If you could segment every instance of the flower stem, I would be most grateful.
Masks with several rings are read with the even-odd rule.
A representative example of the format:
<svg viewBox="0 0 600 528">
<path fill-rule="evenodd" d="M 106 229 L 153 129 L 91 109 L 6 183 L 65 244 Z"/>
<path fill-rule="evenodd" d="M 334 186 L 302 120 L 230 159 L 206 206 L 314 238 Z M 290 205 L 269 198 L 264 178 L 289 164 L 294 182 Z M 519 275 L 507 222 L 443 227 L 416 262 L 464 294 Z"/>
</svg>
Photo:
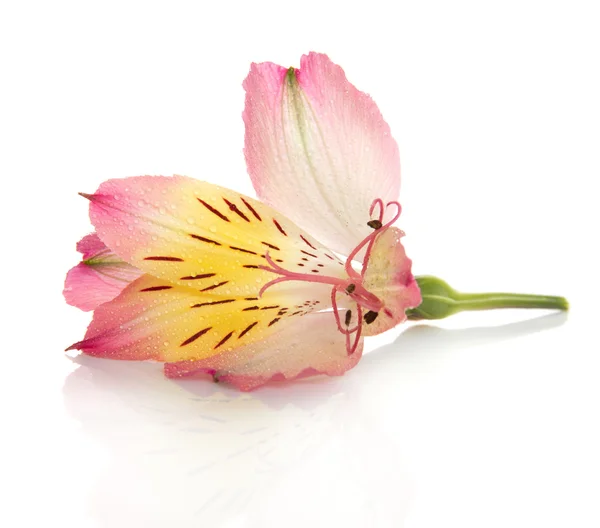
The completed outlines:
<svg viewBox="0 0 600 528">
<path fill-rule="evenodd" d="M 564 297 L 527 294 L 503 293 L 478 293 L 476 294 L 459 294 L 459 303 L 462 310 L 481 310 L 505 308 L 531 308 L 568 310 L 568 302 Z"/>
<path fill-rule="evenodd" d="M 406 312 L 409 319 L 413 320 L 426 319 L 441 319 L 462 311 L 472 311 L 507 308 L 547 309 L 568 310 L 568 302 L 564 297 L 528 294 L 502 293 L 462 293 L 455 290 L 439 278 L 430 276 L 415 277 L 422 293 L 422 302 L 418 307 L 411 309 Z"/>
</svg>

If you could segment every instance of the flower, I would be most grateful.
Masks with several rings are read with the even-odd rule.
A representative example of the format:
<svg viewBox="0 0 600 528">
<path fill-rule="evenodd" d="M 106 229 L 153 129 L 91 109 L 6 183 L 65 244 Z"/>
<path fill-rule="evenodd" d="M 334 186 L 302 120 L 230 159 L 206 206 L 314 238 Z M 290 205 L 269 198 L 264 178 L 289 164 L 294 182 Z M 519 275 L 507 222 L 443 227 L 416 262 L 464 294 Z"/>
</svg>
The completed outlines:
<svg viewBox="0 0 600 528">
<path fill-rule="evenodd" d="M 362 354 L 364 336 L 379 334 L 406 320 L 405 310 L 420 305 L 421 296 L 400 240 L 404 233 L 391 225 L 400 217 L 398 148 L 374 102 L 347 82 L 344 72 L 324 55 L 312 53 L 302 58 L 300 69 L 286 69 L 271 63 L 253 64 L 244 85 L 246 92 L 244 119 L 246 127 L 245 156 L 254 187 L 262 202 L 213 184 L 181 176 L 165 177 L 144 176 L 106 181 L 90 196 L 90 217 L 99 241 L 105 245 L 118 269 L 136 270 L 141 274 L 120 292 L 114 287 L 103 294 L 104 303 L 86 302 L 86 307 L 95 307 L 93 320 L 83 340 L 69 347 L 100 358 L 164 361 L 166 375 L 173 378 L 205 372 L 247 391 L 274 379 L 292 379 L 314 374 L 340 375 L 357 364 Z M 72 303 L 83 307 L 78 267 L 71 271 L 66 280 Z"/>
</svg>

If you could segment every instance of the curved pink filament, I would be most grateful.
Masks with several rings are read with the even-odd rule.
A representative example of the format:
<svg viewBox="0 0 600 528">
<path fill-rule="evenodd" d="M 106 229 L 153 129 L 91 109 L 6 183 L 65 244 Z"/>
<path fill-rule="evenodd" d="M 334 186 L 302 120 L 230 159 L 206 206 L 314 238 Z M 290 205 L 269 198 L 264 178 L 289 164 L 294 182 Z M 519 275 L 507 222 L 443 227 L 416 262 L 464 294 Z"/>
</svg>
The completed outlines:
<svg viewBox="0 0 600 528">
<path fill-rule="evenodd" d="M 258 293 L 258 297 L 261 298 L 263 294 L 267 289 L 276 284 L 290 280 L 292 280 L 285 277 L 282 277 L 275 279 L 268 282 L 264 285 L 261 288 Z"/>
<path fill-rule="evenodd" d="M 272 270 L 279 272 L 283 274 L 292 273 L 280 266 L 271 258 L 269 253 L 268 250 L 265 254 L 265 258 L 270 266 L 274 269 L 268 271 L 274 271 Z"/>
<path fill-rule="evenodd" d="M 362 248 L 367 244 L 369 245 L 363 260 L 363 267 L 361 276 L 364 275 L 370 256 L 372 246 L 377 235 L 392 225 L 399 217 L 401 213 L 401 207 L 398 201 L 388 202 L 387 206 L 394 205 L 397 209 L 396 213 L 392 219 L 385 224 L 379 229 L 375 230 L 366 237 L 350 254 L 346 259 L 345 268 L 347 273 L 353 277 L 352 273 L 356 273 L 352 268 L 351 263 Z M 381 199 L 376 199 L 371 206 L 371 210 L 373 210 L 375 204 L 381 202 Z M 382 218 L 382 213 L 379 218 Z"/>
<path fill-rule="evenodd" d="M 337 291 L 338 291 L 336 287 L 333 287 L 331 293 L 331 301 L 333 309 L 334 315 L 338 329 L 341 333 L 345 333 L 345 329 L 342 327 L 341 320 L 339 315 L 339 311 L 336 298 L 337 296 Z"/>
<path fill-rule="evenodd" d="M 339 331 L 344 334 L 350 334 L 355 332 L 360 324 L 360 318 L 357 323 L 357 326 L 351 329 L 343 327 L 339 313 L 340 309 L 338 307 L 337 300 L 336 296 L 339 291 L 336 287 L 332 288 L 331 299 L 332 305 L 337 326 Z"/>
<path fill-rule="evenodd" d="M 370 310 L 378 312 L 383 307 L 383 303 L 378 297 L 367 290 L 361 285 L 357 285 L 355 290 L 350 296 L 359 304 Z"/>
<path fill-rule="evenodd" d="M 259 291 L 259 298 L 263 294 L 266 289 L 278 283 L 295 280 L 298 281 L 327 284 L 338 287 L 344 288 L 350 283 L 348 279 L 343 279 L 335 277 L 319 275 L 313 275 L 302 273 L 292 272 L 283 268 L 272 260 L 268 252 L 265 255 L 266 260 L 271 267 L 263 266 L 258 266 L 259 269 L 282 275 L 282 277 L 273 280 L 265 284 Z"/>
<path fill-rule="evenodd" d="M 353 354 L 356 350 L 362 334 L 362 310 L 360 305 L 357 305 L 357 323 L 355 327 L 351 329 L 342 327 L 336 296 L 338 290 L 334 287 L 332 290 L 331 299 L 333 307 L 336 323 L 340 332 L 345 335 L 345 339 L 347 355 Z M 350 341 L 350 336 L 355 333 L 356 335 L 353 342 Z"/>
<path fill-rule="evenodd" d="M 359 304 L 357 307 L 357 313 L 358 323 L 355 331 L 356 335 L 352 346 L 350 346 L 350 336 L 354 331 L 346 333 L 346 346 L 347 354 L 350 355 L 355 352 L 361 337 L 362 331 L 362 310 Z"/>
<path fill-rule="evenodd" d="M 399 202 L 395 201 L 389 203 L 385 206 L 395 205 L 397 209 L 396 213 L 390 221 L 383 225 L 381 229 L 386 229 L 390 227 L 399 217 L 401 213 L 401 206 Z M 365 256 L 363 261 L 362 276 L 364 276 L 371 254 L 375 239 L 375 235 L 371 240 L 367 249 L 365 253 Z M 381 219 L 383 216 L 382 212 Z M 372 234 L 376 234 L 376 232 Z"/>
<path fill-rule="evenodd" d="M 384 209 L 384 207 L 382 199 L 378 198 L 376 198 L 372 203 L 369 210 L 369 215 L 372 216 L 374 210 L 377 205 L 379 206 L 380 210 L 378 217 L 378 219 L 381 223 L 383 221 Z"/>
</svg>

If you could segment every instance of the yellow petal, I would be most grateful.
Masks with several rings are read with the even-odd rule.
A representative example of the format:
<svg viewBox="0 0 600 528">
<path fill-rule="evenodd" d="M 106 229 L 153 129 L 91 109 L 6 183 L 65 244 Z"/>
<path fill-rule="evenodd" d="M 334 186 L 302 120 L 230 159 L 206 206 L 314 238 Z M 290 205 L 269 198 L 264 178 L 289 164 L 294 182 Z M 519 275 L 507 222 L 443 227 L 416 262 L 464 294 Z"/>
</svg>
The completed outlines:
<svg viewBox="0 0 600 528">
<path fill-rule="evenodd" d="M 152 177 L 146 176 L 107 181 L 91 196 L 90 217 L 100 237 L 106 245 L 127 262 L 149 274 L 173 283 L 222 296 L 251 296 L 277 275 L 257 268 L 266 264 L 266 252 L 279 265 L 289 270 L 320 276 L 324 275 L 344 277 L 343 265 L 335 255 L 288 219 L 271 208 L 257 201 L 230 190 L 208 183 L 181 176 L 167 177 Z M 275 287 L 282 290 L 296 287 L 286 282 Z"/>
<path fill-rule="evenodd" d="M 326 307 L 329 301 L 329 288 L 298 289 L 279 293 L 275 288 L 266 292 L 262 298 L 238 296 L 226 296 L 200 292 L 188 287 L 175 285 L 163 280 L 144 275 L 132 283 L 115 299 L 97 308 L 84 340 L 73 345 L 70 349 L 79 349 L 91 355 L 119 359 L 141 360 L 148 359 L 172 362 L 203 359 L 224 352 L 236 353 L 235 348 L 264 339 L 285 325 L 295 322 L 306 314 Z M 333 333 L 335 324 L 333 314 L 329 314 Z"/>
</svg>

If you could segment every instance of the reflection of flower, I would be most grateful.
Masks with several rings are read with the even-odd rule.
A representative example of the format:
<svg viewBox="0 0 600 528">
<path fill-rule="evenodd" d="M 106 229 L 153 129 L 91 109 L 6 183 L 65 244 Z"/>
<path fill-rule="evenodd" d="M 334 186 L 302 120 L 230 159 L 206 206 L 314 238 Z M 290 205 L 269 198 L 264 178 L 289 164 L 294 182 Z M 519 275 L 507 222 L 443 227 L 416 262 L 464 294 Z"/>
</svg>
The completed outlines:
<svg viewBox="0 0 600 528">
<path fill-rule="evenodd" d="M 239 394 L 223 385 L 196 383 L 185 380 L 170 382 L 159 376 L 151 364 L 103 361 L 83 355 L 75 360 L 82 365 L 67 377 L 64 389 L 65 404 L 69 413 L 101 449 L 104 456 L 100 478 L 88 495 L 87 509 L 99 525 L 118 528 L 124 526 L 205 526 L 269 526 L 287 512 L 295 512 L 285 522 L 285 526 L 298 527 L 312 523 L 344 521 L 344 526 L 367 526 L 374 517 L 382 527 L 401 526 L 412 496 L 412 478 L 406 467 L 400 446 L 386 431 L 387 421 L 373 420 L 372 401 L 361 401 L 365 394 L 377 395 L 375 375 L 370 374 L 366 386 L 360 376 L 342 380 L 308 379 L 284 388 L 275 386 L 250 394 Z M 382 478 L 390 485 L 383 488 L 379 485 Z"/>
<path fill-rule="evenodd" d="M 245 83 L 246 160 L 253 184 L 262 203 L 221 187 L 183 177 L 140 177 L 106 181 L 90 198 L 90 216 L 98 235 L 90 236 L 109 257 L 110 269 L 127 270 L 133 280 L 117 297 L 123 272 L 112 276 L 110 288 L 99 282 L 101 255 L 85 261 L 69 273 L 66 285 L 69 302 L 85 309 L 97 308 L 84 340 L 72 346 L 90 355 L 121 359 L 151 359 L 165 362 L 165 373 L 173 378 L 205 371 L 246 391 L 273 379 L 290 379 L 318 373 L 341 375 L 360 360 L 364 336 L 379 334 L 405 320 L 405 310 L 420 304 L 420 293 L 400 240 L 403 232 L 391 225 L 400 217 L 398 148 L 374 102 L 348 82 L 342 70 L 325 56 L 312 53 L 302 58 L 300 69 L 286 69 L 270 63 L 253 64 Z M 81 280 L 92 275 L 96 282 Z"/>
</svg>

